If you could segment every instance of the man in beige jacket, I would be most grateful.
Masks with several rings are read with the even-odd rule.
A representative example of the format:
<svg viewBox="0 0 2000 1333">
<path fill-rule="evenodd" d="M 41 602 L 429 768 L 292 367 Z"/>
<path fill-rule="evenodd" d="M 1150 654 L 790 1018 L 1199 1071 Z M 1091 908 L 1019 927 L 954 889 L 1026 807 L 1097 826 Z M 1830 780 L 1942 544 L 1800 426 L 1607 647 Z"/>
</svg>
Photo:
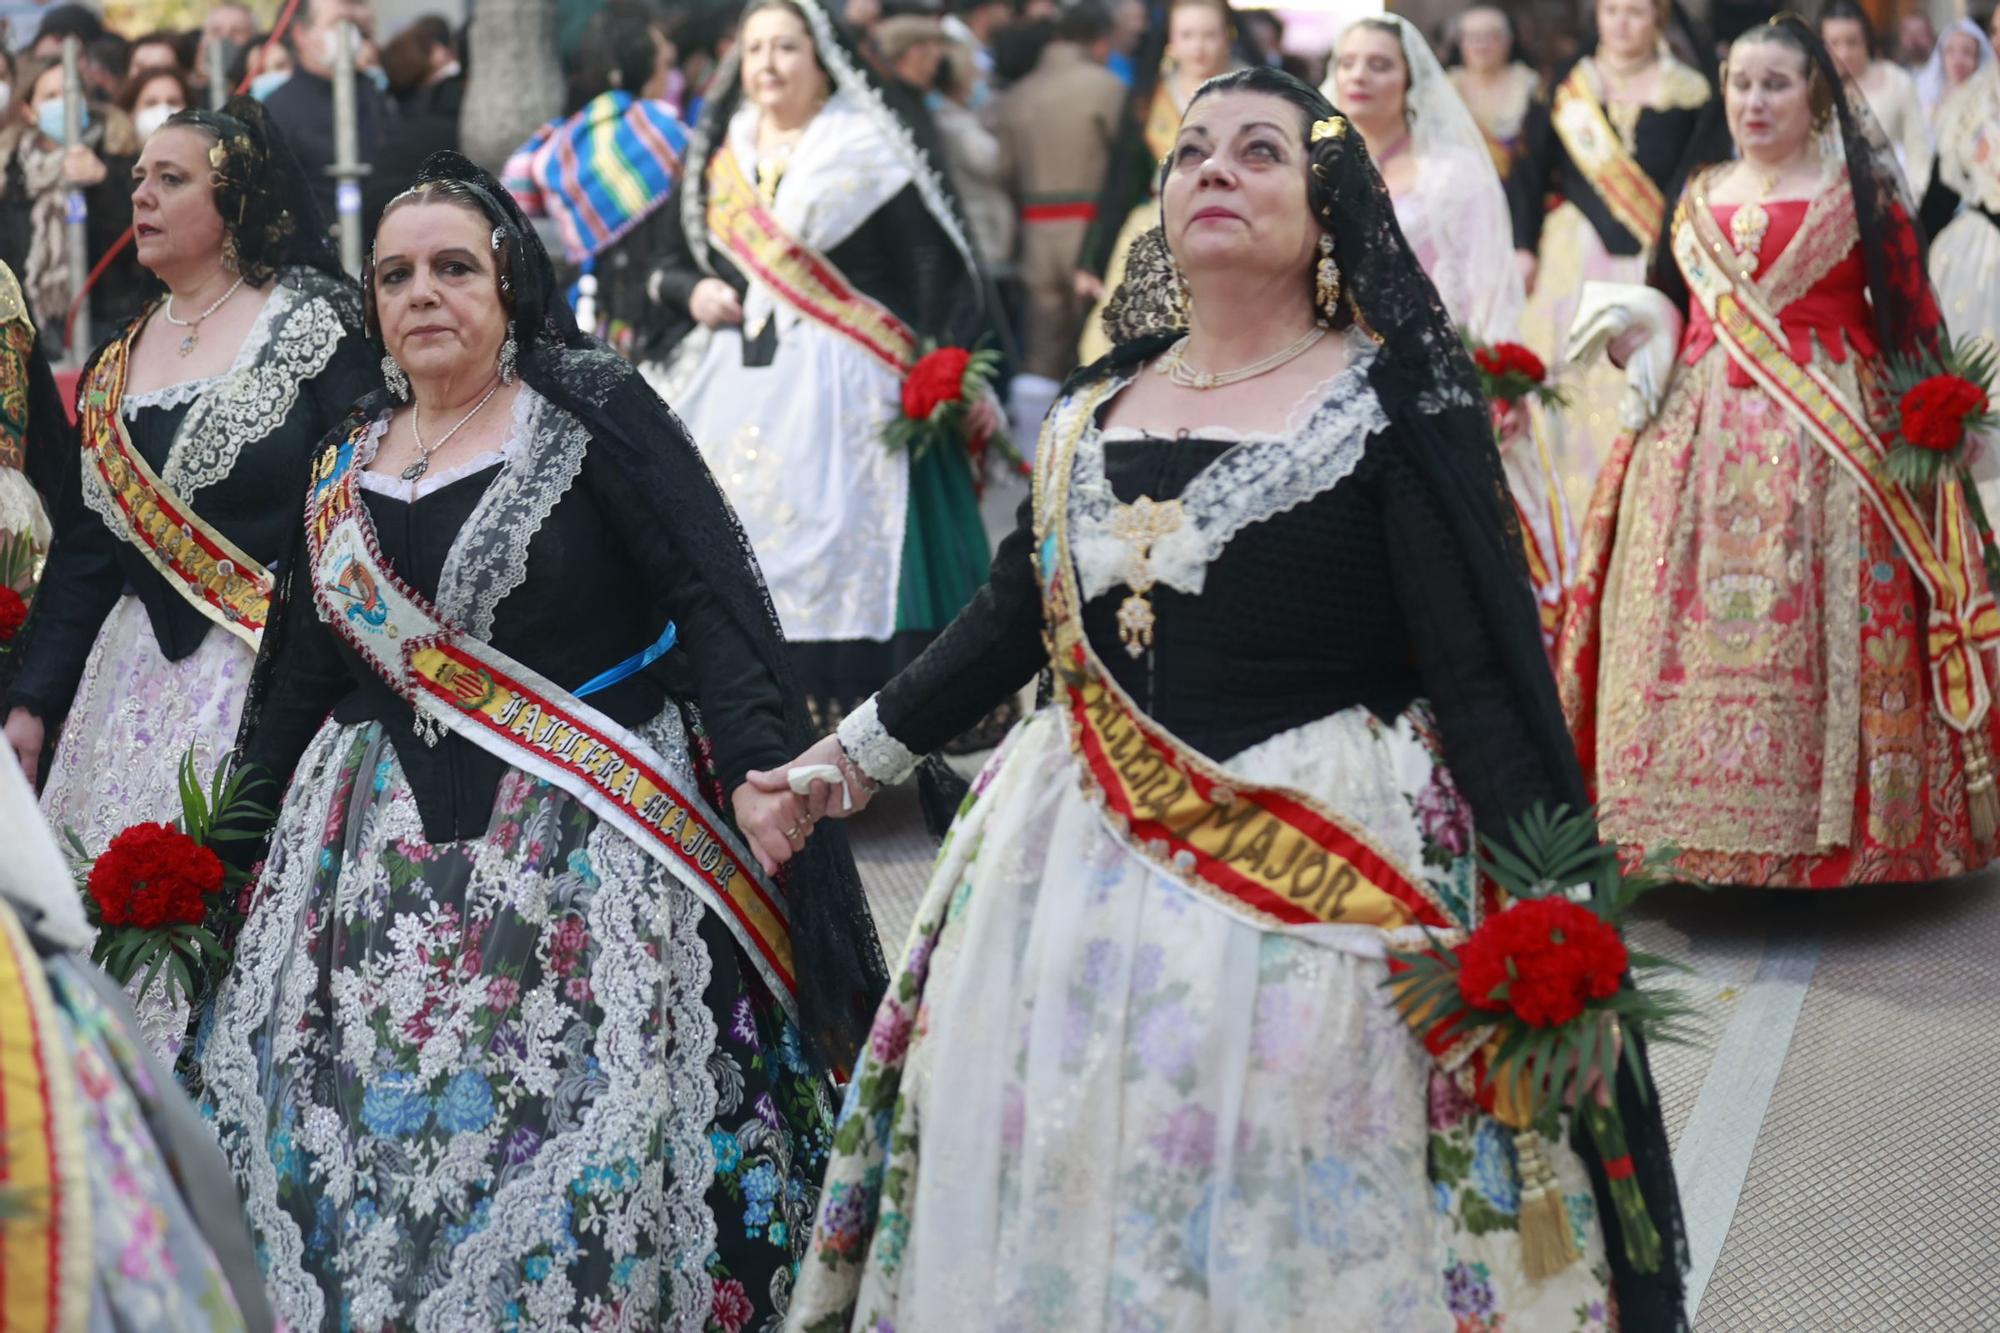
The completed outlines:
<svg viewBox="0 0 2000 1333">
<path fill-rule="evenodd" d="M 1099 0 L 1080 0 L 1060 17 L 1055 34 L 1032 71 L 998 100 L 995 125 L 1009 186 L 1021 210 L 1020 273 L 1027 303 L 1022 371 L 1013 380 L 1010 408 L 1015 439 L 1032 442 L 1063 378 L 1074 368 L 1077 339 L 1090 306 L 1075 290 L 1073 276 L 1107 170 L 1126 95 L 1125 85 L 1104 66 L 1113 41 L 1113 21 Z"/>
</svg>

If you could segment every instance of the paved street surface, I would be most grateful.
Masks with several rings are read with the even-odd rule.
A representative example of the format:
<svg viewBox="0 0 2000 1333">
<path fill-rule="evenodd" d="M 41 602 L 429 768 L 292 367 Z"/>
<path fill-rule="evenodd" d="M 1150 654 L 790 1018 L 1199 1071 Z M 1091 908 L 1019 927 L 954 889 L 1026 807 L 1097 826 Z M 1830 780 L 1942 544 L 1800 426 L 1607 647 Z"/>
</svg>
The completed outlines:
<svg viewBox="0 0 2000 1333">
<path fill-rule="evenodd" d="M 1701 1002 L 1706 1017 L 1694 1044 L 1656 1049 L 1654 1061 L 1680 1176 L 1694 1261 L 1689 1290 L 1697 1331 L 1741 1333 L 1987 1333 L 2000 1325 L 2000 872 L 1942 885 L 1818 893 L 1664 890 L 1651 898 L 1634 931 L 1636 947 L 1678 958 L 1696 970 L 1684 983 Z M 855 851 L 892 967 L 896 961 L 934 855 L 911 787 L 885 792 L 853 826 Z M 986 498 L 989 527 L 1011 521 L 1013 490 Z"/>
</svg>

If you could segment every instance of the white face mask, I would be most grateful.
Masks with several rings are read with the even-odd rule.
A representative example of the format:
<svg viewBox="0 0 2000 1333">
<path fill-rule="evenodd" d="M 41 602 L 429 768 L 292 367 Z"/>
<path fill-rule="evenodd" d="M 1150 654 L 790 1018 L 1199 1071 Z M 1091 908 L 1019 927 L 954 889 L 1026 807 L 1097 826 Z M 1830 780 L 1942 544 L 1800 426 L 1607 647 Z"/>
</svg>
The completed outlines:
<svg viewBox="0 0 2000 1333">
<path fill-rule="evenodd" d="M 157 104 L 137 110 L 133 117 L 134 126 L 142 140 L 149 137 L 164 124 L 178 109 L 164 104 Z"/>
</svg>

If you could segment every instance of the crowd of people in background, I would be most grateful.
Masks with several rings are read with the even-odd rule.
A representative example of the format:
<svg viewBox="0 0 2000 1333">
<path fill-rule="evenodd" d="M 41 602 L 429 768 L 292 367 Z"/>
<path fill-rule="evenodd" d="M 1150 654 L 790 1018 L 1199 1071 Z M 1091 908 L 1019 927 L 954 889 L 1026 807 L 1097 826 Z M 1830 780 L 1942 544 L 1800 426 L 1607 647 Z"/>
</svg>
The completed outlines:
<svg viewBox="0 0 2000 1333">
<path fill-rule="evenodd" d="M 1103 350 L 1088 317 L 1102 299 L 1136 178 L 1147 193 L 1146 114 L 1163 79 L 1178 104 L 1207 75 L 1238 65 L 1279 66 L 1314 84 L 1328 73 L 1328 55 L 1287 49 L 1282 16 L 1212 4 L 1202 53 L 1178 43 L 1170 11 L 1204 9 L 1134 0 L 943 0 L 941 5 L 849 0 L 839 15 L 906 113 L 933 132 L 985 270 L 1004 295 L 1017 427 L 1031 427 L 1083 350 Z M 111 254 L 130 220 L 121 185 L 144 137 L 177 108 L 209 104 L 212 86 L 245 90 L 267 104 L 314 182 L 324 217 L 336 218 L 331 73 L 334 28 L 351 21 L 359 31 L 357 102 L 358 156 L 369 165 L 361 216 L 371 219 L 433 150 L 456 147 L 467 74 L 465 30 L 434 14 L 384 35 L 367 0 L 305 0 L 285 32 L 262 31 L 248 5 L 217 3 L 197 30 L 117 34 L 84 4 L 59 4 L 1 51 L 0 257 L 22 275 L 52 351 L 63 352 L 63 319 L 73 300 L 60 234 L 66 194 L 80 188 L 88 201 L 91 263 L 106 262 L 91 288 L 90 313 L 100 329 L 136 312 L 147 285 L 128 248 Z M 547 132 L 525 145 L 505 177 L 546 233 L 570 280 L 592 270 L 600 330 L 638 360 L 671 340 L 673 314 L 646 300 L 650 234 L 641 224 L 664 204 L 713 72 L 732 46 L 737 7 L 612 0 L 563 7 L 560 40 L 568 89 L 567 136 Z M 1832 0 L 1819 14 L 1821 32 L 1840 67 L 1861 86 L 1919 198 L 1929 179 L 1937 119 L 1949 93 L 1993 62 L 1992 14 L 1973 14 L 1939 32 L 1918 12 L 1884 37 L 1854 0 Z M 1575 57 L 1578 39 L 1565 29 L 1524 35 L 1505 5 L 1473 4 L 1427 35 L 1506 177 L 1520 151 L 1529 108 L 1551 73 Z M 522 172 L 555 176 L 548 159 L 563 136 L 582 145 L 613 94 L 637 107 L 617 114 L 661 124 L 655 168 L 602 236 L 580 236 L 575 211 Z M 62 40 L 79 40 L 88 109 L 82 146 L 61 152 Z"/>
</svg>

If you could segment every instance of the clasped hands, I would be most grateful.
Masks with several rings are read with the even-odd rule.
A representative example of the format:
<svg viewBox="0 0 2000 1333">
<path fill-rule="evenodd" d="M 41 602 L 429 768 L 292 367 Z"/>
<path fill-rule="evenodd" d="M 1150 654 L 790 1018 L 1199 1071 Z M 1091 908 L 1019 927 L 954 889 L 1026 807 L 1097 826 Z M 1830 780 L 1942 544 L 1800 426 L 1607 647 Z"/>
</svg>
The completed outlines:
<svg viewBox="0 0 2000 1333">
<path fill-rule="evenodd" d="M 783 768 L 766 771 L 752 770 L 730 796 L 736 824 L 766 874 L 773 874 L 803 848 L 815 824 L 825 817 L 844 818 L 865 808 L 877 788 L 847 758 L 836 735 L 824 737 Z M 840 772 L 842 780 L 815 777 L 799 792 L 792 785 L 793 771 L 822 766 Z"/>
</svg>

